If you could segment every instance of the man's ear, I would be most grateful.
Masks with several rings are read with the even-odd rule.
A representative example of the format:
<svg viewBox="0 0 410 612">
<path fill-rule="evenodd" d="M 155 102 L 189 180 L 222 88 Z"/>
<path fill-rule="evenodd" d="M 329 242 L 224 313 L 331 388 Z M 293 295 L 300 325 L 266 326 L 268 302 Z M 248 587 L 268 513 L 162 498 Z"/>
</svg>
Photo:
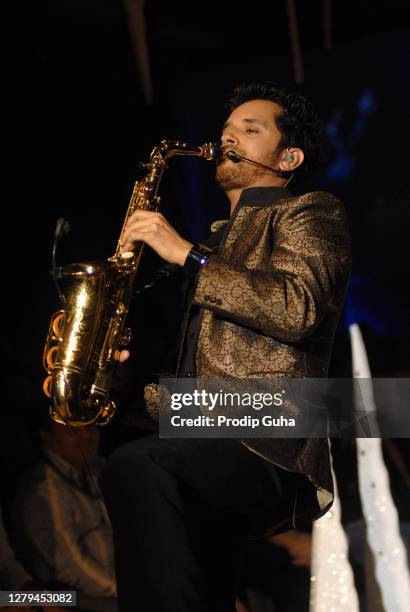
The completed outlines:
<svg viewBox="0 0 410 612">
<path fill-rule="evenodd" d="M 288 147 L 281 152 L 279 164 L 279 169 L 285 172 L 292 172 L 303 163 L 304 159 L 304 154 L 302 149 L 295 147 Z"/>
</svg>

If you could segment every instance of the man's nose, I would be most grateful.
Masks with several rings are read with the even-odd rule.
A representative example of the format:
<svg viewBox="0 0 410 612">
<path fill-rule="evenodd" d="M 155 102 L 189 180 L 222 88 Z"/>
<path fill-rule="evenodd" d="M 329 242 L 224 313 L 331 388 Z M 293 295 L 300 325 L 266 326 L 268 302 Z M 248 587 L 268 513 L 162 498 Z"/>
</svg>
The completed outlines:
<svg viewBox="0 0 410 612">
<path fill-rule="evenodd" d="M 228 146 L 235 145 L 239 142 L 235 134 L 232 130 L 227 130 L 222 133 L 221 141 L 223 146 Z"/>
</svg>

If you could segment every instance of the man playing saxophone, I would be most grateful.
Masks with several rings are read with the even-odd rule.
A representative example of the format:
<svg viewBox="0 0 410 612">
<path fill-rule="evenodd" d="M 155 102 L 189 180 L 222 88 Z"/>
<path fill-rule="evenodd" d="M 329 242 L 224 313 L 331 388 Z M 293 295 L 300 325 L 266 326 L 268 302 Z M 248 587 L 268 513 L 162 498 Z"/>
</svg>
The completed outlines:
<svg viewBox="0 0 410 612">
<path fill-rule="evenodd" d="M 216 171 L 216 180 L 230 201 L 231 218 L 216 231 L 206 245 L 194 245 L 177 233 L 161 213 L 137 210 L 128 221 L 120 243 L 124 252 L 131 251 L 136 242 L 143 241 L 167 262 L 181 266 L 191 278 L 192 297 L 182 338 L 177 376 L 219 378 L 326 377 L 332 344 L 347 288 L 350 268 L 350 249 L 346 218 L 342 204 L 328 193 L 315 192 L 293 197 L 286 187 L 291 175 L 313 165 L 318 154 L 320 126 L 309 102 L 299 95 L 291 94 L 265 83 L 236 88 L 221 139 L 223 154 Z M 295 517 L 319 518 L 330 508 L 334 496 L 327 439 L 169 439 L 152 435 L 119 448 L 109 460 L 103 479 L 103 489 L 113 526 L 120 609 L 156 612 L 230 612 L 235 609 L 235 591 L 240 555 L 249 533 L 275 533 L 296 527 Z M 146 393 L 148 404 L 154 400 Z"/>
</svg>

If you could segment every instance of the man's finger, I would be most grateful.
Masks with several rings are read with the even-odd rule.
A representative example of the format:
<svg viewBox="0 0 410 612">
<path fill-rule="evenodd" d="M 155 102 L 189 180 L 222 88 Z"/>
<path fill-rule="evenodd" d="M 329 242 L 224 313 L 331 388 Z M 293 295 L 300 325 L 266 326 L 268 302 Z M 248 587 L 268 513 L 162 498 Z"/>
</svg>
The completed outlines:
<svg viewBox="0 0 410 612">
<path fill-rule="evenodd" d="M 122 237 L 120 241 L 120 245 L 123 250 L 129 250 L 135 242 L 142 240 L 143 241 L 147 234 L 155 235 L 158 231 L 158 223 L 150 219 L 145 219 L 145 220 L 129 224 L 124 232 Z"/>
<path fill-rule="evenodd" d="M 118 357 L 118 360 L 121 364 L 122 363 L 129 359 L 130 355 L 130 352 L 127 350 L 121 350 Z"/>
</svg>

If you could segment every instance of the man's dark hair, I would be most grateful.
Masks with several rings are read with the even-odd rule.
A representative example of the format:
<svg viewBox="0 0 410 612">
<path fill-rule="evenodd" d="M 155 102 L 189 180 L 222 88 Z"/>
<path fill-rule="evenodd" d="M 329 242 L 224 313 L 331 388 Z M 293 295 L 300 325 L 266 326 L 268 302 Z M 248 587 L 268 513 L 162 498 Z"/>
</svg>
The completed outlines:
<svg viewBox="0 0 410 612">
<path fill-rule="evenodd" d="M 305 157 L 304 162 L 301 166 L 304 170 L 313 169 L 319 162 L 321 155 L 321 145 L 322 123 L 316 115 L 312 105 L 306 98 L 299 94 L 291 93 L 277 87 L 271 82 L 243 85 L 236 87 L 228 104 L 231 111 L 247 101 L 258 99 L 270 100 L 282 107 L 283 111 L 276 119 L 276 124 L 281 134 L 280 146 L 284 149 L 288 147 L 296 147 L 302 149 Z"/>
</svg>

